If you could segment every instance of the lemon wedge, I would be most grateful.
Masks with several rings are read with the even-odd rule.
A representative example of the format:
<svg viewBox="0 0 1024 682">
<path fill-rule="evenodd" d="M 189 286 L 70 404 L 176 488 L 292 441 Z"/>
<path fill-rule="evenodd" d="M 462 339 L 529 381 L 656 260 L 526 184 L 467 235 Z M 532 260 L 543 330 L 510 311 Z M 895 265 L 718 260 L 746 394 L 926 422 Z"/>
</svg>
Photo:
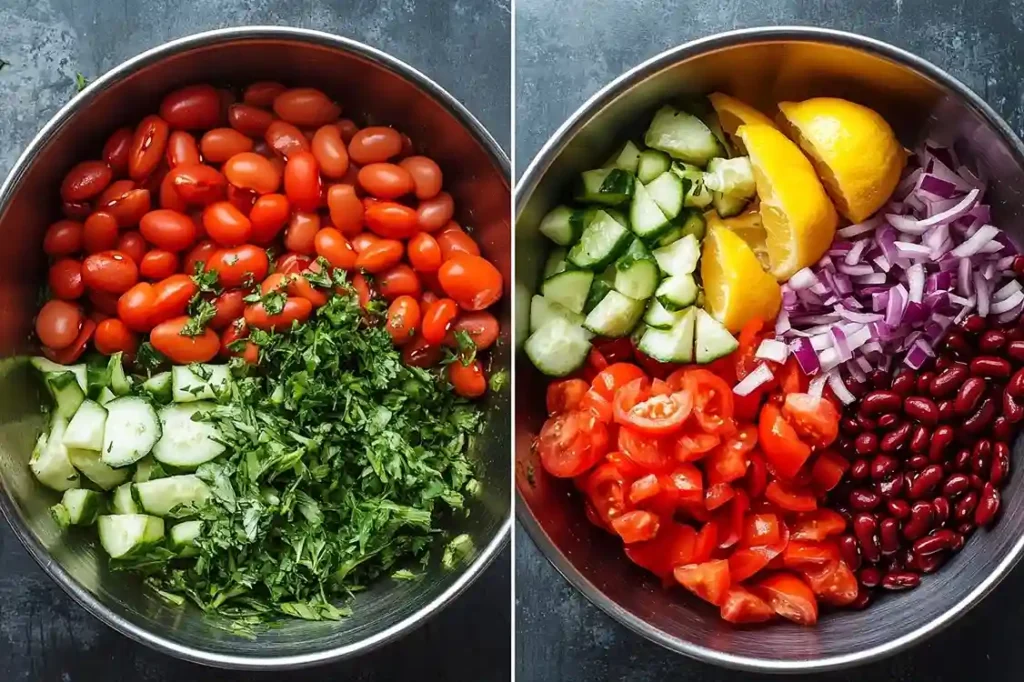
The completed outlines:
<svg viewBox="0 0 1024 682">
<path fill-rule="evenodd" d="M 755 123 L 775 127 L 773 121 L 767 116 L 744 102 L 729 95 L 719 92 L 714 92 L 707 96 L 718 117 L 721 127 L 733 140 L 741 152 L 745 151 L 741 142 L 735 138 L 736 130 L 742 125 Z"/>
<path fill-rule="evenodd" d="M 705 293 L 704 308 L 732 333 L 738 333 L 748 321 L 756 317 L 765 320 L 773 320 L 780 309 L 782 299 L 780 286 L 773 276 L 763 270 L 757 257 L 751 247 L 737 234 L 722 224 L 709 224 L 703 244 L 701 263 L 701 275 Z"/>
</svg>

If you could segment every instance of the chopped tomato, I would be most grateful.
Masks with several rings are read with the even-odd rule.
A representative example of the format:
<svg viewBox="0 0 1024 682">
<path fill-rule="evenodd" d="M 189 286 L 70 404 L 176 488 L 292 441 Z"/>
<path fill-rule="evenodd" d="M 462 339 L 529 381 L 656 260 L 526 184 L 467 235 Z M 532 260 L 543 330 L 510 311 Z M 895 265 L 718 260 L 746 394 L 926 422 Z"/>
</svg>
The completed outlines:
<svg viewBox="0 0 1024 682">
<path fill-rule="evenodd" d="M 590 413 L 574 411 L 548 418 L 538 437 L 537 447 L 544 469 L 553 476 L 569 478 L 577 476 L 592 467 L 608 451 L 608 437 L 607 428 Z"/>
<path fill-rule="evenodd" d="M 618 362 L 602 368 L 592 382 L 592 388 L 609 401 L 614 401 L 617 391 L 631 382 L 646 376 L 643 370 L 636 365 L 624 362 Z"/>
<path fill-rule="evenodd" d="M 808 512 L 799 514 L 792 525 L 792 540 L 820 542 L 830 536 L 840 534 L 846 530 L 846 519 L 840 514 L 830 509 L 823 508 Z"/>
<path fill-rule="evenodd" d="M 708 486 L 705 495 L 705 507 L 710 511 L 717 509 L 733 498 L 735 494 L 734 489 L 727 483 L 720 483 Z"/>
<path fill-rule="evenodd" d="M 662 490 L 659 480 L 659 478 L 656 474 L 650 473 L 634 481 L 630 487 L 629 498 L 631 503 L 636 504 L 654 497 L 658 495 Z"/>
<path fill-rule="evenodd" d="M 682 378 L 683 386 L 682 390 L 693 392 L 693 411 L 697 421 L 705 432 L 729 436 L 735 429 L 733 418 L 734 411 L 732 387 L 724 380 L 710 371 L 702 369 L 687 369 Z M 667 382 L 676 390 L 680 390 L 671 380 L 677 375 L 673 374 Z"/>
<path fill-rule="evenodd" d="M 786 395 L 782 410 L 782 414 L 790 421 L 804 441 L 817 448 L 823 448 L 829 446 L 837 439 L 840 416 L 838 411 L 830 401 L 824 398 L 813 396 L 807 393 L 790 393 Z"/>
<path fill-rule="evenodd" d="M 665 436 L 680 430 L 693 408 L 692 395 L 686 391 L 654 395 L 646 378 L 638 378 L 617 390 L 614 401 L 614 414 L 616 422 L 653 436 Z"/>
<path fill-rule="evenodd" d="M 617 450 L 605 454 L 605 460 L 616 467 L 625 477 L 631 480 L 644 476 L 647 472 L 641 467 L 636 464 L 622 452 Z"/>
<path fill-rule="evenodd" d="M 594 347 L 597 348 L 606 361 L 611 364 L 623 362 L 630 362 L 633 358 L 633 348 L 632 343 L 629 337 L 614 338 L 598 337 L 593 340 Z"/>
<path fill-rule="evenodd" d="M 761 340 L 760 334 L 765 322 L 759 318 L 752 318 L 742 328 L 738 338 L 738 348 L 734 355 L 735 361 L 735 371 L 737 379 L 742 379 L 754 370 L 759 361 L 754 357 Z"/>
<path fill-rule="evenodd" d="M 838 550 L 835 545 L 829 542 L 816 542 L 791 540 L 783 554 L 783 563 L 788 568 L 797 568 L 808 565 L 826 565 L 839 561 Z"/>
<path fill-rule="evenodd" d="M 584 366 L 583 373 L 586 380 L 590 381 L 606 368 L 608 367 L 608 362 L 600 351 L 595 348 L 591 348 Z"/>
<path fill-rule="evenodd" d="M 734 582 L 741 582 L 751 577 L 760 571 L 769 567 L 769 564 L 784 552 L 790 540 L 790 533 L 785 523 L 779 520 L 779 534 L 777 540 L 770 544 L 763 545 L 743 546 L 737 549 L 729 556 L 730 569 Z"/>
<path fill-rule="evenodd" d="M 651 512 L 640 510 L 635 510 L 623 514 L 611 520 L 613 529 L 618 533 L 625 543 L 630 544 L 650 540 L 658 533 L 659 525 L 659 517 Z"/>
<path fill-rule="evenodd" d="M 845 606 L 856 600 L 859 590 L 857 579 L 850 568 L 842 560 L 828 564 L 817 566 L 806 566 L 799 570 L 807 581 L 813 593 L 824 602 L 834 606 Z"/>
<path fill-rule="evenodd" d="M 750 590 L 766 601 L 777 614 L 798 624 L 805 625 L 814 625 L 817 621 L 818 613 L 817 602 L 813 593 L 808 585 L 794 574 L 786 572 L 779 572 L 763 577 Z"/>
<path fill-rule="evenodd" d="M 760 498 L 764 493 L 767 483 L 767 478 L 768 474 L 764 456 L 758 449 L 749 453 L 748 466 L 745 481 L 745 487 L 750 498 L 755 500 Z"/>
<path fill-rule="evenodd" d="M 695 595 L 715 605 L 723 604 L 730 586 L 729 563 L 724 560 L 714 560 L 699 564 L 692 564 L 676 567 L 673 572 L 674 576 L 678 582 Z"/>
<path fill-rule="evenodd" d="M 838 485 L 851 465 L 848 460 L 832 450 L 826 450 L 819 453 L 811 466 L 811 477 L 815 487 L 820 492 L 828 492 Z"/>
<path fill-rule="evenodd" d="M 580 410 L 592 412 L 600 421 L 607 424 L 612 422 L 613 418 L 613 404 L 601 394 L 591 387 L 583 396 L 579 405 Z"/>
<path fill-rule="evenodd" d="M 694 552 L 698 533 L 690 526 L 669 520 L 663 523 L 658 533 L 652 540 L 625 546 L 625 553 L 633 562 L 662 578 L 670 576 L 675 567 L 688 564 L 694 561 Z"/>
<path fill-rule="evenodd" d="M 546 403 L 548 414 L 553 416 L 578 409 L 584 395 L 590 388 L 586 381 L 579 379 L 567 379 L 550 383 L 547 388 L 546 395 Z"/>
<path fill-rule="evenodd" d="M 619 450 L 625 454 L 634 464 L 648 471 L 664 472 L 670 469 L 675 462 L 665 442 L 639 432 L 629 427 L 624 426 L 619 429 L 618 442 Z"/>
<path fill-rule="evenodd" d="M 693 562 L 698 563 L 705 562 L 711 559 L 712 555 L 718 544 L 718 524 L 714 521 L 707 521 L 702 527 L 697 537 L 694 548 L 694 555 Z"/>
<path fill-rule="evenodd" d="M 734 586 L 729 589 L 721 606 L 721 616 L 723 620 L 736 624 L 757 623 L 769 621 L 775 616 L 775 612 L 769 604 L 757 596 L 742 587 Z"/>
<path fill-rule="evenodd" d="M 746 473 L 748 465 L 748 453 L 755 447 L 757 440 L 757 430 L 752 426 L 745 426 L 727 440 L 724 444 L 712 451 L 710 455 L 705 461 L 705 466 L 708 473 L 709 484 L 728 483 L 743 477 Z"/>
<path fill-rule="evenodd" d="M 671 502 L 675 505 L 702 504 L 704 500 L 704 493 L 703 478 L 699 469 L 693 465 L 684 463 L 676 466 L 670 474 L 660 476 L 661 489 L 671 498 Z"/>
<path fill-rule="evenodd" d="M 648 374 L 653 377 L 664 378 L 674 371 L 678 369 L 679 365 L 674 363 L 664 363 L 656 360 L 648 356 L 642 352 L 634 345 L 634 357 L 637 364 Z"/>
<path fill-rule="evenodd" d="M 675 449 L 676 458 L 682 462 L 696 461 L 704 457 L 721 443 L 721 438 L 717 435 L 700 432 L 690 433 L 685 431 L 677 438 Z"/>
<path fill-rule="evenodd" d="M 585 477 L 581 486 L 587 495 L 601 526 L 610 531 L 612 521 L 626 511 L 625 490 L 627 486 L 627 479 L 615 465 L 606 462 L 599 465 Z"/>
<path fill-rule="evenodd" d="M 759 423 L 759 441 L 769 464 L 783 478 L 793 478 L 811 454 L 811 448 L 800 440 L 795 430 L 783 417 L 777 406 L 769 403 L 762 408 Z"/>
<path fill-rule="evenodd" d="M 716 523 L 718 527 L 718 549 L 727 549 L 737 544 L 742 537 L 744 528 L 744 519 L 750 507 L 750 500 L 742 490 L 733 489 L 733 495 L 727 507 L 721 508 L 716 514 Z"/>
<path fill-rule="evenodd" d="M 766 499 L 786 511 L 801 512 L 814 511 L 817 507 L 817 502 L 814 495 L 794 486 L 788 485 L 780 481 L 771 481 L 767 486 L 765 492 Z"/>
<path fill-rule="evenodd" d="M 799 393 L 804 393 L 808 390 L 809 380 L 807 376 L 803 373 L 794 357 L 790 357 L 785 364 L 776 371 L 776 375 L 782 394 Z"/>
<path fill-rule="evenodd" d="M 746 547 L 771 545 L 777 543 L 781 534 L 779 517 L 773 513 L 755 513 L 748 516 L 745 520 L 743 539 L 743 543 Z"/>
</svg>

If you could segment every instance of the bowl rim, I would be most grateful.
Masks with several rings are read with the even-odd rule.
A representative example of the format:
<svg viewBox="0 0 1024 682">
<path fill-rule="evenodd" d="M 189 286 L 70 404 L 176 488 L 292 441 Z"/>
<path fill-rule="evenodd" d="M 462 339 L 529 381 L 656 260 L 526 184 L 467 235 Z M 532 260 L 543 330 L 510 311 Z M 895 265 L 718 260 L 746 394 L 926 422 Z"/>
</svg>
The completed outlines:
<svg viewBox="0 0 1024 682">
<path fill-rule="evenodd" d="M 517 183 L 514 198 L 517 224 L 522 211 L 551 164 L 589 119 L 640 81 L 679 62 L 716 50 L 760 42 L 821 42 L 857 49 L 909 68 L 961 98 L 998 132 L 1019 164 L 1024 166 L 1024 144 L 998 113 L 979 96 L 945 70 L 903 49 L 873 38 L 845 31 L 807 26 L 765 26 L 717 33 L 682 44 L 662 52 L 623 73 L 587 100 L 554 132 L 536 154 Z M 890 656 L 941 631 L 974 606 L 1000 583 L 1021 558 L 1024 547 L 1024 536 L 1020 537 L 990 574 L 937 619 L 878 646 L 847 654 L 788 661 L 727 653 L 674 637 L 648 623 L 620 606 L 580 573 L 571 562 L 554 544 L 529 509 L 517 487 L 516 496 L 516 516 L 542 554 L 566 580 L 602 611 L 637 634 L 672 651 L 724 667 L 766 673 L 819 672 L 850 667 Z"/>
<path fill-rule="evenodd" d="M 127 75 L 167 58 L 195 49 L 232 41 L 281 40 L 312 44 L 355 54 L 405 79 L 446 108 L 483 147 L 511 188 L 511 163 L 509 157 L 493 137 L 465 106 L 429 77 L 396 57 L 353 39 L 316 30 L 283 26 L 235 26 L 195 33 L 163 43 L 126 60 L 99 77 L 49 119 L 18 158 L 0 187 L 0 214 L 12 200 L 15 189 L 40 150 L 69 119 L 89 106 L 99 94 Z M 496 533 L 452 584 L 440 594 L 407 617 L 372 635 L 353 643 L 306 654 L 279 656 L 242 656 L 216 653 L 181 644 L 155 634 L 114 613 L 64 570 L 23 523 L 6 488 L 1 482 L 0 509 L 17 538 L 40 567 L 72 598 L 99 620 L 126 636 L 161 652 L 192 662 L 215 667 L 242 670 L 279 670 L 300 668 L 350 658 L 370 651 L 410 632 L 453 601 L 486 569 L 510 540 L 512 520 L 511 507 Z"/>
</svg>

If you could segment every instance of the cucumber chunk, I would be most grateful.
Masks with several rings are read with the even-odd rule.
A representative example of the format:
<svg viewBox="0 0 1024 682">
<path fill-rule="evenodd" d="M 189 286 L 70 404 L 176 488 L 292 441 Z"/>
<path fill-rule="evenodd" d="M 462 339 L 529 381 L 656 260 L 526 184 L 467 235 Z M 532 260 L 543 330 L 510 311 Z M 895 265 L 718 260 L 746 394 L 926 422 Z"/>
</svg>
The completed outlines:
<svg viewBox="0 0 1024 682">
<path fill-rule="evenodd" d="M 169 370 L 155 374 L 141 384 L 142 390 L 149 394 L 157 403 L 164 404 L 171 402 L 173 393 L 172 386 L 172 374 Z"/>
<path fill-rule="evenodd" d="M 130 482 L 121 484 L 116 488 L 112 497 L 111 507 L 111 511 L 116 514 L 138 514 L 140 510 L 133 496 L 133 487 Z"/>
<path fill-rule="evenodd" d="M 738 348 L 738 341 L 723 325 L 702 309 L 697 309 L 696 332 L 696 346 L 695 359 L 697 363 L 704 364 L 712 362 L 731 353 Z"/>
<path fill-rule="evenodd" d="M 88 387 L 87 364 L 66 365 L 62 365 L 55 363 L 44 357 L 38 356 L 31 358 L 30 362 L 33 367 L 43 374 L 59 373 L 69 371 L 73 372 L 83 392 L 87 391 Z"/>
<path fill-rule="evenodd" d="M 646 299 L 653 295 L 657 287 L 660 274 L 656 261 L 648 250 L 639 239 L 635 239 L 626 252 L 616 261 L 615 268 L 614 288 L 619 292 L 631 298 L 638 299 Z"/>
<path fill-rule="evenodd" d="M 101 545 L 110 557 L 116 559 L 128 557 L 160 542 L 164 537 L 164 521 L 160 518 L 144 514 L 117 514 L 115 515 L 103 515 L 98 518 L 98 532 Z"/>
<path fill-rule="evenodd" d="M 584 315 L 572 311 L 558 303 L 550 300 L 540 295 L 534 295 L 531 300 L 530 319 L 530 332 L 533 333 L 551 319 L 555 317 L 559 317 L 572 324 L 583 325 Z"/>
<path fill-rule="evenodd" d="M 658 302 L 670 311 L 678 311 L 690 306 L 696 301 L 698 289 L 693 275 L 677 275 L 666 278 L 658 287 L 655 296 Z"/>
<path fill-rule="evenodd" d="M 589 313 L 584 323 L 584 327 L 598 335 L 613 338 L 628 336 L 642 316 L 645 308 L 645 301 L 634 299 L 613 290 L 608 292 L 598 305 Z"/>
<path fill-rule="evenodd" d="M 151 456 L 146 456 L 137 462 L 135 466 L 135 471 L 131 479 L 137 483 L 163 477 L 166 475 L 161 465 Z"/>
<path fill-rule="evenodd" d="M 65 491 L 60 502 L 50 508 L 50 512 L 57 524 L 63 528 L 73 525 L 86 526 L 92 525 L 100 514 L 105 510 L 105 501 L 102 494 L 93 490 L 79 488 Z"/>
<path fill-rule="evenodd" d="M 102 448 L 107 412 L 103 406 L 91 400 L 85 400 L 71 419 L 65 432 L 62 442 L 66 447 L 98 451 Z"/>
<path fill-rule="evenodd" d="M 609 266 L 604 272 L 594 278 L 584 304 L 583 313 L 588 314 L 602 301 L 609 291 L 614 290 L 615 266 Z"/>
<path fill-rule="evenodd" d="M 637 183 L 630 207 L 630 227 L 635 235 L 646 241 L 651 241 L 664 233 L 672 227 L 672 223 L 659 206 L 642 183 Z"/>
<path fill-rule="evenodd" d="M 686 310 L 679 321 L 672 328 L 665 330 L 648 327 L 638 346 L 639 350 L 658 361 L 676 363 L 687 363 L 693 361 L 696 309 L 692 307 Z"/>
<path fill-rule="evenodd" d="M 713 193 L 713 203 L 718 214 L 723 218 L 736 216 L 743 211 L 756 192 L 752 167 L 748 157 L 738 157 L 732 159 L 714 158 L 708 164 L 708 171 L 704 177 L 704 183 Z"/>
<path fill-rule="evenodd" d="M 197 414 L 208 412 L 216 407 L 215 403 L 205 402 L 173 404 L 161 409 L 158 414 L 160 420 L 162 435 L 153 448 L 152 452 L 153 458 L 164 464 L 183 469 L 196 467 L 221 455 L 226 447 L 217 440 L 220 434 L 212 423 L 195 418 Z"/>
<path fill-rule="evenodd" d="M 568 250 L 562 247 L 558 247 L 551 250 L 545 262 L 542 276 L 542 280 L 549 278 L 571 268 L 566 260 Z"/>
<path fill-rule="evenodd" d="M 542 220 L 539 226 L 539 231 L 556 244 L 563 246 L 571 245 L 578 240 L 585 226 L 585 217 L 582 211 L 561 205 L 550 211 Z"/>
<path fill-rule="evenodd" d="M 172 371 L 172 398 L 175 403 L 183 403 L 215 399 L 223 392 L 230 382 L 230 375 L 227 365 L 199 364 L 194 364 L 186 366 L 173 366 Z"/>
<path fill-rule="evenodd" d="M 100 452 L 91 450 L 68 448 L 68 456 L 72 465 L 88 479 L 103 490 L 110 490 L 123 483 L 128 479 L 130 472 L 127 468 L 115 469 L 103 463 Z"/>
<path fill-rule="evenodd" d="M 645 135 L 645 144 L 649 147 L 663 151 L 672 157 L 696 165 L 703 166 L 712 158 L 725 155 L 725 151 L 720 142 L 706 124 L 697 117 L 669 106 L 663 106 L 655 115 Z"/>
<path fill-rule="evenodd" d="M 699 241 L 703 240 L 706 232 L 706 221 L 703 214 L 698 209 L 685 209 L 677 218 L 677 222 L 681 228 L 681 236 L 692 235 Z"/>
<path fill-rule="evenodd" d="M 594 278 L 594 273 L 588 270 L 567 270 L 547 278 L 542 284 L 541 293 L 548 300 L 559 304 L 573 312 L 579 313 L 583 311 L 587 296 Z"/>
<path fill-rule="evenodd" d="M 669 329 L 679 322 L 685 314 L 686 310 L 676 311 L 667 310 L 656 298 L 652 299 L 644 317 L 644 323 L 649 327 L 657 329 Z"/>
<path fill-rule="evenodd" d="M 582 326 L 573 325 L 561 318 L 553 318 L 530 336 L 523 345 L 526 354 L 533 364 L 543 373 L 550 376 L 566 376 L 583 365 L 591 348 L 590 335 Z"/>
<path fill-rule="evenodd" d="M 194 556 L 198 554 L 198 549 L 195 544 L 195 540 L 202 534 L 203 522 L 199 520 L 191 520 L 178 523 L 171 527 L 169 534 L 169 544 L 170 548 L 183 558 Z"/>
<path fill-rule="evenodd" d="M 60 372 L 48 373 L 45 377 L 46 384 L 56 403 L 56 413 L 69 420 L 73 417 L 86 398 L 85 393 L 81 387 L 77 376 L 72 370 Z"/>
<path fill-rule="evenodd" d="M 149 453 L 161 435 L 160 426 L 155 410 L 150 403 L 141 398 L 128 396 L 115 399 L 105 406 L 108 412 L 102 451 L 102 461 L 109 466 L 122 467 L 134 463 Z"/>
<path fill-rule="evenodd" d="M 135 490 L 140 506 L 146 513 L 161 517 L 168 516 L 180 517 L 192 515 L 208 501 L 211 492 L 207 484 L 193 474 L 185 474 L 146 481 L 135 484 Z"/>
<path fill-rule="evenodd" d="M 646 186 L 646 190 L 667 218 L 672 219 L 677 217 L 683 208 L 685 194 L 683 181 L 680 177 L 667 170 Z"/>
<path fill-rule="evenodd" d="M 629 199 L 633 192 L 635 177 L 631 172 L 616 168 L 609 169 L 605 168 L 586 171 L 582 173 L 574 196 L 574 200 L 584 203 L 595 203 L 610 206 L 618 205 Z"/>
<path fill-rule="evenodd" d="M 712 204 L 714 194 L 704 185 L 704 171 L 699 167 L 680 162 L 673 162 L 671 171 L 682 179 L 684 188 L 684 207 L 703 209 Z"/>
<path fill-rule="evenodd" d="M 67 421 L 59 415 L 54 415 L 49 434 L 40 434 L 29 461 L 30 470 L 40 483 L 59 492 L 80 487 L 81 483 L 79 474 L 70 461 L 67 448 L 63 444 L 63 437 L 67 427 Z"/>
<path fill-rule="evenodd" d="M 599 210 L 584 231 L 579 241 L 569 251 L 567 260 L 576 267 L 596 271 L 602 270 L 614 261 L 629 245 L 632 239 L 632 235 L 628 228 L 618 222 L 606 212 Z"/>
<path fill-rule="evenodd" d="M 115 395 L 122 396 L 128 395 L 131 391 L 132 387 L 132 383 L 129 377 L 125 373 L 123 365 L 123 355 L 120 351 L 111 355 L 109 363 L 110 373 L 110 388 Z"/>
<path fill-rule="evenodd" d="M 671 168 L 671 158 L 664 152 L 654 149 L 648 149 L 641 152 L 638 162 L 637 172 L 637 176 L 640 182 L 646 184 L 651 182 L 663 173 Z"/>
<path fill-rule="evenodd" d="M 115 399 L 117 396 L 111 391 L 109 387 L 104 387 L 100 392 L 96 400 L 97 404 L 104 406 L 108 403 Z"/>
<path fill-rule="evenodd" d="M 695 236 L 688 235 L 669 245 L 658 248 L 652 252 L 662 272 L 670 276 L 691 274 L 696 271 L 697 265 L 700 255 L 700 246 Z"/>
<path fill-rule="evenodd" d="M 618 168 L 631 173 L 636 173 L 638 167 L 641 151 L 632 141 L 627 141 L 620 150 L 609 158 L 604 167 L 609 167 Z"/>
</svg>

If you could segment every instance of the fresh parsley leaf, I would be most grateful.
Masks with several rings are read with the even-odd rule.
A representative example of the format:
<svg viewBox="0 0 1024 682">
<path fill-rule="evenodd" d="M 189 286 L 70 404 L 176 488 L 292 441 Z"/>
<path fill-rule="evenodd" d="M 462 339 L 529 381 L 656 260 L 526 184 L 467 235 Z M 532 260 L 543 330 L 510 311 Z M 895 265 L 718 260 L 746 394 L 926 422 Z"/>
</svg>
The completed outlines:
<svg viewBox="0 0 1024 682">
<path fill-rule="evenodd" d="M 284 309 L 287 298 L 286 294 L 279 289 L 270 291 L 260 299 L 267 314 L 272 316 L 280 314 Z"/>
<path fill-rule="evenodd" d="M 454 332 L 454 336 L 457 346 L 457 356 L 460 362 L 465 366 L 470 365 L 476 358 L 477 347 L 471 336 L 464 330 L 459 329 Z"/>
<path fill-rule="evenodd" d="M 216 308 L 211 301 L 204 299 L 194 297 L 189 305 L 190 319 L 181 329 L 180 334 L 182 336 L 194 337 L 203 334 L 208 324 L 216 316 Z"/>
<path fill-rule="evenodd" d="M 493 393 L 499 392 L 509 383 L 509 376 L 507 371 L 503 369 L 499 369 L 499 370 L 491 374 L 489 381 L 489 390 Z"/>
<path fill-rule="evenodd" d="M 471 538 L 468 534 L 461 534 L 452 539 L 445 548 L 442 558 L 442 566 L 449 570 L 453 569 L 456 565 L 470 554 L 474 548 L 474 544 Z"/>
<path fill-rule="evenodd" d="M 79 72 L 76 72 L 75 77 L 75 83 L 77 92 L 81 92 L 87 87 L 89 83 L 89 79 Z"/>
<path fill-rule="evenodd" d="M 152 346 L 148 340 L 139 345 L 135 358 L 136 365 L 147 373 L 151 373 L 166 364 L 167 359 L 162 353 Z"/>
<path fill-rule="evenodd" d="M 205 271 L 205 262 L 200 261 L 195 264 L 195 268 L 191 278 L 193 282 L 197 287 L 200 294 L 204 293 L 221 294 L 221 288 L 219 284 L 219 277 L 217 271 Z"/>
<path fill-rule="evenodd" d="M 310 284 L 316 287 L 325 288 L 332 288 L 334 285 L 330 272 L 331 268 L 328 262 L 321 256 L 314 262 L 319 266 L 319 270 L 308 269 L 302 274 Z"/>
</svg>

